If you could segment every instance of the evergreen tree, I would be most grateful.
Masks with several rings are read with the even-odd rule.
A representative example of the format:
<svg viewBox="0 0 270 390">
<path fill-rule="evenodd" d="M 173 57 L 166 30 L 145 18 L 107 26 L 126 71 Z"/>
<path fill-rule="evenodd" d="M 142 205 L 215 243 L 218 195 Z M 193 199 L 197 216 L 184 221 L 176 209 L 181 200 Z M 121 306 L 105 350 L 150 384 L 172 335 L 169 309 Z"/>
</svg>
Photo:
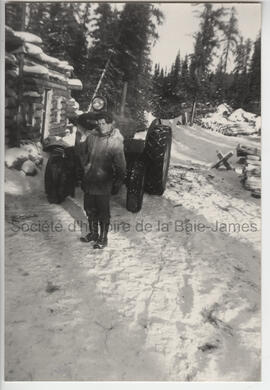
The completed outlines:
<svg viewBox="0 0 270 390">
<path fill-rule="evenodd" d="M 150 50 L 152 42 L 157 39 L 156 25 L 162 22 L 162 14 L 154 5 L 147 3 L 126 3 L 120 16 L 119 29 L 119 38 L 117 47 L 118 57 L 118 68 L 123 74 L 123 81 L 128 82 L 127 105 L 127 111 L 131 117 L 143 125 L 144 121 L 144 110 L 150 110 L 151 90 L 151 71 Z"/>
<path fill-rule="evenodd" d="M 236 65 L 234 70 L 234 74 L 233 83 L 231 87 L 231 92 L 233 103 L 236 108 L 240 107 L 244 108 L 248 102 L 250 83 L 249 64 L 250 60 L 251 46 L 251 42 L 248 38 L 245 42 L 243 38 L 244 37 L 240 37 L 240 41 L 236 48 Z"/>
<path fill-rule="evenodd" d="M 24 14 L 26 10 L 26 4 L 24 3 L 7 3 L 5 6 L 5 21 L 6 25 L 7 25 L 13 29 L 19 31 L 23 30 L 25 28 L 22 28 L 24 24 L 23 17 L 24 19 Z"/>
<path fill-rule="evenodd" d="M 109 105 L 112 108 L 114 102 L 119 101 L 121 94 L 121 87 L 118 85 L 122 75 L 117 66 L 117 51 L 116 53 L 117 40 L 119 37 L 119 25 L 119 16 L 117 11 L 113 11 L 109 3 L 100 3 L 95 10 L 93 18 L 91 18 L 92 28 L 90 33 L 91 41 L 91 45 L 89 49 L 89 70 L 88 79 L 86 82 L 87 95 L 89 104 L 99 80 L 106 65 L 107 64 L 106 72 L 98 93 L 106 97 Z"/>
<path fill-rule="evenodd" d="M 89 18 L 90 5 L 83 7 L 77 3 L 71 3 L 29 3 L 28 24 L 27 22 L 26 30 L 35 34 L 41 37 L 43 41 L 43 48 L 45 53 L 62 60 L 68 61 L 74 68 L 74 77 L 78 77 L 82 82 L 84 87 L 88 79 L 89 70 L 88 49 L 88 30 L 87 25 Z M 85 88 L 81 93 L 73 92 L 74 96 L 82 103 L 87 93 Z"/>
<path fill-rule="evenodd" d="M 200 24 L 200 31 L 196 34 L 195 41 L 194 53 L 192 56 L 190 68 L 191 78 L 191 89 L 195 100 L 199 97 L 205 101 L 209 87 L 209 69 L 215 49 L 219 47 L 220 43 L 216 30 L 222 28 L 221 18 L 224 14 L 224 10 L 222 7 L 215 10 L 214 11 L 212 3 L 205 3 L 203 10 L 200 14 L 201 23 Z"/>
<path fill-rule="evenodd" d="M 182 94 L 183 101 L 186 102 L 190 100 L 190 92 L 189 88 L 190 80 L 189 68 L 188 61 L 188 56 L 186 55 L 184 60 L 182 64 L 180 80 L 180 86 Z"/>
<path fill-rule="evenodd" d="M 259 35 L 254 44 L 254 51 L 252 57 L 250 69 L 250 82 L 249 101 L 257 102 L 259 103 L 261 99 L 261 36 Z"/>
<path fill-rule="evenodd" d="M 238 20 L 237 20 L 235 7 L 231 7 L 231 13 L 230 18 L 228 24 L 223 23 L 222 28 L 225 38 L 223 39 L 224 45 L 222 60 L 223 60 L 223 72 L 226 73 L 227 69 L 228 61 L 230 52 L 233 54 L 235 54 L 236 47 L 238 43 L 239 33 L 237 23 L 238 25 Z"/>
</svg>

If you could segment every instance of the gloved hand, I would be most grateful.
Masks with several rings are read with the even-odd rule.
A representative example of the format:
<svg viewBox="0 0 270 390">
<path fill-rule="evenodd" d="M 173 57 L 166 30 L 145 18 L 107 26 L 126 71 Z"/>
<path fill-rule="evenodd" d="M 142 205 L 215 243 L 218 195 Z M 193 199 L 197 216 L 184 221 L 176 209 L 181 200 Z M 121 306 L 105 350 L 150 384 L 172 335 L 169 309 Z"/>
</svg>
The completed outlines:
<svg viewBox="0 0 270 390">
<path fill-rule="evenodd" d="M 120 186 L 118 183 L 114 183 L 112 186 L 111 195 L 116 195 L 119 191 L 121 187 L 121 183 Z"/>
</svg>

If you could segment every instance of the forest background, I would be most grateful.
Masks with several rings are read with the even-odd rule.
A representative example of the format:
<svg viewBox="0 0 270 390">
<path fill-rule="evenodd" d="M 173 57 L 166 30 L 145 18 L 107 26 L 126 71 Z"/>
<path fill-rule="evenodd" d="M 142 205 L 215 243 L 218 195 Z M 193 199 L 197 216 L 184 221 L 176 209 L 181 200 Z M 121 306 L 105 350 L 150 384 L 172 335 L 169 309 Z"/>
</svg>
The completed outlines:
<svg viewBox="0 0 270 390">
<path fill-rule="evenodd" d="M 59 2 L 55 3 L 6 3 L 6 24 L 16 30 L 26 30 L 42 37 L 44 50 L 49 55 L 68 61 L 74 68 L 74 76 L 83 82 L 83 91 L 74 91 L 73 95 L 80 104 L 81 110 L 87 110 L 100 76 L 107 62 L 107 70 L 98 94 L 106 96 L 110 108 L 115 112 L 119 112 L 120 108 L 124 82 L 128 85 L 125 114 L 136 120 L 142 130 L 146 124 L 145 111 L 150 112 L 155 116 L 165 118 L 177 117 L 183 110 L 196 104 L 197 110 L 210 110 L 222 103 L 226 103 L 235 109 L 240 107 L 260 115 L 261 79 L 261 37 L 259 33 L 255 41 L 244 39 L 239 32 L 237 13 L 233 4 L 227 7 L 206 3 L 193 6 L 198 20 L 198 30 L 193 37 L 194 45 L 191 53 L 181 57 L 181 46 L 175 56 L 175 60 L 167 70 L 158 63 L 151 63 L 151 49 L 159 39 L 158 28 L 164 21 L 164 15 L 157 4 L 145 3 L 126 3 L 120 8 L 115 7 L 113 3 L 76 3 Z M 228 63 L 233 58 L 233 69 Z"/>
</svg>

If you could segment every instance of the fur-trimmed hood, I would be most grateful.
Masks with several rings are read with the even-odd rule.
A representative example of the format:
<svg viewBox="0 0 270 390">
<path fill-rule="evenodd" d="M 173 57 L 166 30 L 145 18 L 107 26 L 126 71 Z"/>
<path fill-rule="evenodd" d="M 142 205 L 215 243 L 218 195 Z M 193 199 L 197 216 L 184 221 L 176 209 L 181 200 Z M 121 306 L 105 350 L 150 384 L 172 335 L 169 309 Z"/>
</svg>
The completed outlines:
<svg viewBox="0 0 270 390">
<path fill-rule="evenodd" d="M 123 137 L 118 128 L 114 128 L 111 132 L 105 135 L 101 135 L 99 131 L 95 130 L 90 133 L 85 143 L 86 148 L 84 152 L 85 158 L 83 163 L 85 171 L 83 188 L 86 192 L 94 194 L 107 194 L 111 191 L 113 179 L 117 182 L 121 183 L 124 179 L 126 171 L 126 165 L 124 153 Z"/>
<path fill-rule="evenodd" d="M 110 145 L 110 146 L 115 147 L 120 146 L 123 142 L 124 139 L 119 129 L 118 128 L 114 128 L 111 132 L 105 135 L 103 135 L 96 129 L 91 132 L 90 135 L 95 136 L 102 138 L 107 138 Z"/>
</svg>

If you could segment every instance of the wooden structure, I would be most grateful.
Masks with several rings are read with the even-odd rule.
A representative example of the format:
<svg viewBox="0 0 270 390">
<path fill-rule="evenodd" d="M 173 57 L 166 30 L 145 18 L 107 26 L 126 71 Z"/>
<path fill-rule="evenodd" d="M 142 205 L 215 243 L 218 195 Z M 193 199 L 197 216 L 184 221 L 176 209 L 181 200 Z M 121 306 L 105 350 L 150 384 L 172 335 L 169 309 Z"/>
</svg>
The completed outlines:
<svg viewBox="0 0 270 390">
<path fill-rule="evenodd" d="M 261 150 L 258 148 L 244 146 L 239 144 L 237 147 L 237 154 L 241 159 L 243 164 L 242 177 L 242 181 L 245 188 L 250 191 L 252 196 L 257 198 L 261 198 Z"/>
<path fill-rule="evenodd" d="M 22 140 L 41 141 L 49 135 L 64 135 L 69 118 L 75 115 L 74 99 L 71 98 L 71 89 L 83 89 L 80 80 L 70 78 L 74 68 L 66 62 L 47 55 L 42 49 L 42 39 L 33 34 L 25 32 L 17 32 L 6 26 L 6 53 L 5 57 L 6 71 L 5 106 L 5 143 L 9 146 L 19 146 Z"/>
<path fill-rule="evenodd" d="M 228 152 L 225 156 L 219 151 L 217 151 L 217 156 L 219 160 L 211 166 L 211 169 L 215 168 L 218 169 L 219 167 L 223 165 L 225 166 L 227 170 L 232 170 L 232 168 L 229 162 L 227 161 L 233 156 L 233 152 Z"/>
</svg>

